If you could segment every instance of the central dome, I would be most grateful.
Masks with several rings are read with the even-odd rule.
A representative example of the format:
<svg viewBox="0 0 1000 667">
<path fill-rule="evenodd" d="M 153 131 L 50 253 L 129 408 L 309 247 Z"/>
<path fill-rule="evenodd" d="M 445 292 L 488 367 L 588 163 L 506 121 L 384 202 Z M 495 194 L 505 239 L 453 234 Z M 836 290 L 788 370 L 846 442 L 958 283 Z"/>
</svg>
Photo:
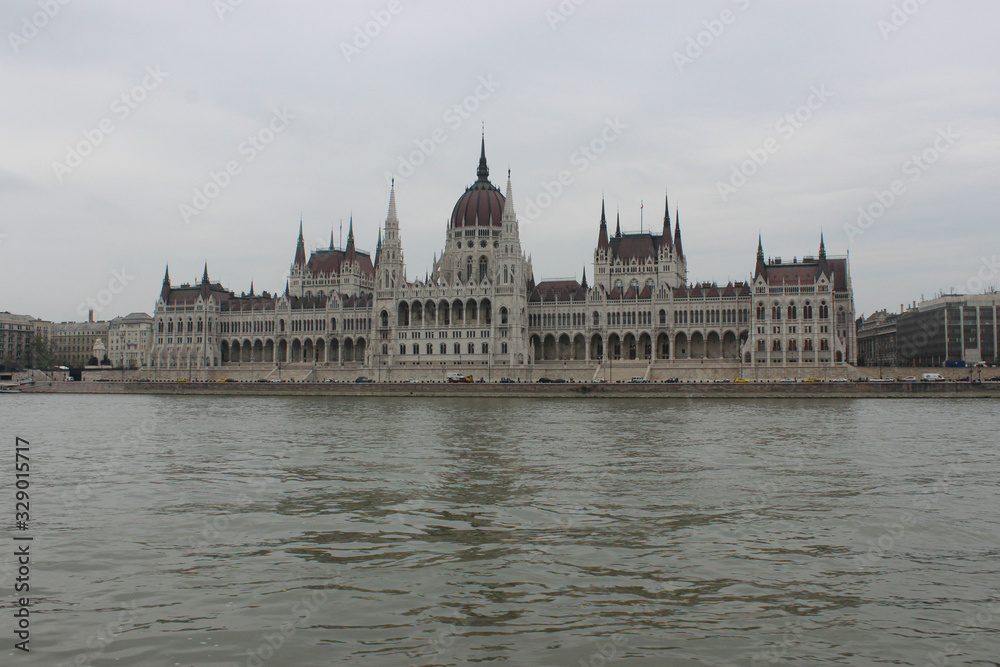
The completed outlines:
<svg viewBox="0 0 1000 667">
<path fill-rule="evenodd" d="M 500 227 L 505 204 L 505 199 L 498 188 L 493 185 L 488 179 L 489 173 L 485 155 L 485 142 L 483 138 L 479 165 L 477 172 L 478 180 L 471 186 L 467 188 L 464 194 L 458 200 L 451 215 L 450 228 L 485 226 Z"/>
</svg>

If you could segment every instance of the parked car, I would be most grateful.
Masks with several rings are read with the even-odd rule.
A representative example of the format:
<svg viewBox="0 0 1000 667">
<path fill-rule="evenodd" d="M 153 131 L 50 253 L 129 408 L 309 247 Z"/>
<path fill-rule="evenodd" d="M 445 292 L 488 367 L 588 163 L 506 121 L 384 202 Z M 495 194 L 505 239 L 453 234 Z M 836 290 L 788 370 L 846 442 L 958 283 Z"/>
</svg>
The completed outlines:
<svg viewBox="0 0 1000 667">
<path fill-rule="evenodd" d="M 1000 382 L 1000 376 L 993 376 L 988 378 L 984 381 L 989 382 Z"/>
<path fill-rule="evenodd" d="M 675 377 L 676 378 L 669 378 L 664 381 L 664 382 L 669 383 L 678 383 L 680 382 L 679 378 Z"/>
<path fill-rule="evenodd" d="M 817 382 L 821 382 L 820 378 L 814 377 L 809 377 L 804 380 L 804 382 L 814 383 Z"/>
<path fill-rule="evenodd" d="M 846 378 L 842 377 L 838 378 L 835 378 L 830 380 L 831 383 L 845 383 L 850 381 Z"/>
<path fill-rule="evenodd" d="M 944 382 L 945 378 L 941 374 L 935 373 L 924 373 L 921 377 L 921 381 L 926 382 Z"/>
<path fill-rule="evenodd" d="M 509 378 L 503 378 L 499 380 L 499 383 L 514 383 L 512 382 L 514 381 Z"/>
<path fill-rule="evenodd" d="M 916 382 L 917 378 L 914 376 L 907 376 L 902 378 L 900 381 L 903 382 Z"/>
<path fill-rule="evenodd" d="M 749 383 L 749 380 L 742 378 L 738 378 L 733 381 L 736 383 Z"/>
<path fill-rule="evenodd" d="M 552 380 L 546 377 L 542 377 L 537 380 L 537 383 L 550 383 L 553 381 Z"/>
<path fill-rule="evenodd" d="M 359 377 L 355 379 L 355 383 L 370 383 L 374 382 L 373 380 L 364 376 L 359 376 Z"/>
<path fill-rule="evenodd" d="M 645 383 L 648 381 L 643 377 L 636 376 L 636 377 L 631 378 L 630 383 Z"/>
<path fill-rule="evenodd" d="M 955 380 L 958 382 L 970 382 L 971 380 L 971 376 L 966 376 L 960 377 Z"/>
<path fill-rule="evenodd" d="M 799 381 L 795 378 L 785 378 L 781 380 L 780 381 L 780 382 L 785 383 L 795 383 Z"/>
</svg>

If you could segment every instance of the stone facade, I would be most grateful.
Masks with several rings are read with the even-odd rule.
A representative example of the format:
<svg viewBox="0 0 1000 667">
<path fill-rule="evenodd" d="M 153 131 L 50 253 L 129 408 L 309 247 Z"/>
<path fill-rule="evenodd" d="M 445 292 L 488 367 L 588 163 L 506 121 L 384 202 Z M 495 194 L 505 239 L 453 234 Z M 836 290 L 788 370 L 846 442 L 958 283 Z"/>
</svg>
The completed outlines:
<svg viewBox="0 0 1000 667">
<path fill-rule="evenodd" d="M 856 352 L 853 299 L 847 258 L 828 258 L 821 238 L 819 255 L 783 264 L 779 258 L 765 263 L 760 240 L 754 280 L 724 285 L 688 282 L 687 258 L 682 247 L 679 212 L 672 221 L 667 205 L 660 232 L 623 233 L 619 221 L 610 235 L 603 203 L 591 271 L 594 284 L 573 279 L 536 282 L 532 262 L 522 248 L 509 171 L 505 194 L 491 183 L 483 143 L 476 180 L 457 201 L 446 229 L 443 249 L 424 279 L 408 280 L 394 185 L 390 190 L 388 212 L 373 256 L 356 248 L 352 219 L 346 247 L 317 249 L 306 257 L 301 223 L 295 252 L 284 294 L 236 294 L 209 280 L 207 265 L 200 284 L 171 286 L 168 271 L 153 314 L 150 366 L 157 369 L 260 368 L 307 370 L 299 379 L 317 378 L 324 369 L 351 369 L 385 378 L 398 369 L 415 374 L 456 370 L 486 377 L 523 376 L 533 368 L 555 368 L 573 364 L 598 378 L 607 364 L 630 364 L 648 373 L 675 364 L 720 364 L 730 368 L 747 364 L 782 367 L 831 366 L 855 360 Z"/>
<path fill-rule="evenodd" d="M 900 313 L 890 313 L 883 310 L 878 311 L 863 319 L 859 319 L 857 327 L 858 353 L 858 366 L 896 366 L 899 362 L 896 348 L 897 328 Z"/>
<path fill-rule="evenodd" d="M 99 339 L 106 349 L 109 345 L 109 321 L 91 321 L 84 322 L 64 322 L 52 324 L 52 341 L 56 364 L 76 368 L 83 368 L 92 357 L 95 341 Z"/>
<path fill-rule="evenodd" d="M 33 359 L 31 344 L 32 338 L 38 335 L 46 339 L 51 339 L 51 323 L 28 315 L 13 314 L 8 312 L 1 312 L 0 317 L 0 366 L 7 370 L 13 370 L 31 366 Z"/>
<path fill-rule="evenodd" d="M 109 324 L 107 349 L 110 362 L 115 368 L 137 368 L 148 365 L 149 350 L 152 346 L 152 317 L 145 313 L 132 313 L 127 316 L 114 318 Z"/>
</svg>

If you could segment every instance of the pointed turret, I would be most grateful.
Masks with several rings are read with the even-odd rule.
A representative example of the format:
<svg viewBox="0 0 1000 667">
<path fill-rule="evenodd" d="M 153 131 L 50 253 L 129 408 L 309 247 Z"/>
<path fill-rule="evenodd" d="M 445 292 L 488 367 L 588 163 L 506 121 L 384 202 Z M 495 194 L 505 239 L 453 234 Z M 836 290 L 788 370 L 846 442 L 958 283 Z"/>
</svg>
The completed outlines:
<svg viewBox="0 0 1000 667">
<path fill-rule="evenodd" d="M 348 263 L 355 261 L 355 242 L 353 230 L 353 215 L 351 215 L 349 223 L 349 230 L 346 248 L 345 251 L 345 258 Z"/>
<path fill-rule="evenodd" d="M 586 268 L 585 266 L 583 267 L 582 286 L 585 290 L 589 288 L 587 280 L 586 272 Z"/>
<path fill-rule="evenodd" d="M 508 168 L 508 176 L 505 199 L 504 209 L 502 217 L 502 221 L 509 222 L 516 222 L 517 220 L 512 191 L 511 171 Z"/>
<path fill-rule="evenodd" d="M 477 176 L 480 181 L 487 181 L 489 176 L 489 171 L 485 154 L 485 134 L 483 133 L 481 145 L 481 154 L 477 171 Z"/>
<path fill-rule="evenodd" d="M 617 212 L 616 228 L 615 237 L 617 238 L 621 238 L 622 234 L 620 224 L 620 212 L 621 211 Z"/>
<path fill-rule="evenodd" d="M 170 291 L 170 287 L 169 268 L 170 267 L 166 266 L 165 273 L 161 289 L 161 297 L 165 302 L 168 298 Z"/>
<path fill-rule="evenodd" d="M 669 203 L 668 198 L 665 194 L 665 213 L 663 223 L 662 236 L 663 244 L 668 247 L 672 246 L 671 231 L 671 223 L 669 215 Z"/>
<path fill-rule="evenodd" d="M 254 287 L 252 279 L 251 281 L 249 295 L 249 296 L 253 297 L 254 295 Z"/>
<path fill-rule="evenodd" d="M 382 247 L 382 238 L 381 229 L 379 229 L 377 242 L 376 249 L 373 266 L 377 268 L 379 264 L 381 251 Z"/>
<path fill-rule="evenodd" d="M 762 246 L 762 240 L 759 234 L 755 273 L 755 277 L 762 276 L 766 279 L 767 267 Z"/>
<path fill-rule="evenodd" d="M 300 216 L 300 227 L 297 242 L 295 257 L 293 264 L 296 265 L 305 265 L 306 261 L 305 254 L 302 220 Z"/>
<path fill-rule="evenodd" d="M 331 231 L 329 247 L 330 250 L 334 250 L 335 246 L 334 245 L 334 233 L 332 228 L 331 227 Z"/>
<path fill-rule="evenodd" d="M 819 260 L 824 262 L 827 258 L 824 239 L 823 233 L 821 231 L 821 239 L 819 253 Z"/>
<path fill-rule="evenodd" d="M 598 249 L 606 249 L 609 247 L 609 243 L 604 201 L 602 198 L 602 205 Z"/>
<path fill-rule="evenodd" d="M 205 285 L 206 284 L 210 284 L 209 277 L 207 271 L 207 261 L 204 266 L 203 275 L 201 280 L 201 284 Z"/>
<path fill-rule="evenodd" d="M 683 254 L 681 238 L 681 232 L 679 216 L 679 208 L 675 212 L 675 228 L 674 245 L 677 257 L 679 258 L 683 258 Z"/>
<path fill-rule="evenodd" d="M 284 293 L 284 296 L 287 297 L 289 296 L 289 283 L 287 279 L 286 280 L 286 285 Z"/>
<path fill-rule="evenodd" d="M 394 177 L 391 184 L 389 207 L 387 215 L 386 223 L 394 223 L 398 224 L 397 212 L 394 185 Z"/>
</svg>

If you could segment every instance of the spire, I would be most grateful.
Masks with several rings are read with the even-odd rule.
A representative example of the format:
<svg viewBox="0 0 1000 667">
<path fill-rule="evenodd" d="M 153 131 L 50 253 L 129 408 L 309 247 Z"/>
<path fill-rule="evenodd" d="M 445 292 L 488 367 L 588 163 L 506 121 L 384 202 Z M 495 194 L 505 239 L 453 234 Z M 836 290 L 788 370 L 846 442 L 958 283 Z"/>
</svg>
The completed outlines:
<svg viewBox="0 0 1000 667">
<path fill-rule="evenodd" d="M 619 239 L 622 235 L 620 224 L 620 210 L 617 214 L 616 230 L 615 237 Z"/>
<path fill-rule="evenodd" d="M 207 261 L 204 266 L 203 275 L 201 280 L 202 284 L 208 284 L 210 283 L 209 278 L 207 271 Z"/>
<path fill-rule="evenodd" d="M 759 234 L 755 273 L 755 278 L 758 276 L 763 276 L 766 281 L 767 267 L 762 246 L 762 240 L 760 234 Z"/>
<path fill-rule="evenodd" d="M 502 217 L 502 220 L 511 222 L 515 222 L 517 221 L 513 198 L 511 176 L 510 169 L 508 169 L 508 176 L 505 199 L 504 209 Z"/>
<path fill-rule="evenodd" d="M 483 132 L 481 147 L 481 154 L 477 171 L 478 179 L 482 181 L 488 180 L 489 172 L 485 154 L 485 133 Z"/>
<path fill-rule="evenodd" d="M 254 290 L 253 281 L 251 280 L 249 296 L 254 296 Z"/>
<path fill-rule="evenodd" d="M 394 179 L 393 177 L 390 192 L 390 196 L 389 207 L 386 222 L 387 228 L 390 223 L 398 225 L 398 221 L 394 185 Z"/>
<path fill-rule="evenodd" d="M 605 204 L 602 197 L 602 205 L 598 249 L 607 249 L 609 246 L 607 226 L 605 211 Z"/>
<path fill-rule="evenodd" d="M 353 262 L 355 255 L 355 242 L 353 230 L 353 215 L 351 215 L 349 223 L 349 230 L 346 249 L 345 252 L 345 257 L 348 262 Z"/>
<path fill-rule="evenodd" d="M 165 272 L 161 290 L 161 297 L 166 301 L 169 295 L 170 289 L 169 267 L 168 266 L 165 268 Z"/>
<path fill-rule="evenodd" d="M 382 244 L 382 240 L 381 229 L 379 229 L 378 234 L 377 245 L 376 250 L 377 252 L 381 250 Z"/>
<path fill-rule="evenodd" d="M 667 196 L 665 194 L 665 213 L 663 222 L 662 237 L 664 245 L 669 247 L 672 243 L 671 238 L 671 223 L 669 215 L 669 201 Z"/>
<path fill-rule="evenodd" d="M 824 239 L 823 233 L 821 231 L 821 240 L 819 252 L 819 260 L 824 262 L 827 258 Z"/>
<path fill-rule="evenodd" d="M 683 252 L 681 238 L 681 232 L 679 216 L 679 209 L 675 209 L 675 228 L 674 245 L 676 252 L 677 258 L 683 258 Z"/>
<path fill-rule="evenodd" d="M 334 235 L 332 227 L 331 226 L 331 231 L 329 249 L 332 250 L 334 249 Z"/>
<path fill-rule="evenodd" d="M 288 297 L 289 295 L 289 283 L 287 279 L 286 280 L 286 285 L 284 293 L 284 296 Z"/>
<path fill-rule="evenodd" d="M 586 274 L 586 268 L 584 265 L 583 269 L 582 286 L 584 289 L 588 289 L 589 286 L 588 286 Z"/>
<path fill-rule="evenodd" d="M 304 244 L 302 221 L 300 216 L 300 225 L 295 256 L 293 264 L 296 265 L 305 265 L 306 261 L 305 257 Z"/>
</svg>

